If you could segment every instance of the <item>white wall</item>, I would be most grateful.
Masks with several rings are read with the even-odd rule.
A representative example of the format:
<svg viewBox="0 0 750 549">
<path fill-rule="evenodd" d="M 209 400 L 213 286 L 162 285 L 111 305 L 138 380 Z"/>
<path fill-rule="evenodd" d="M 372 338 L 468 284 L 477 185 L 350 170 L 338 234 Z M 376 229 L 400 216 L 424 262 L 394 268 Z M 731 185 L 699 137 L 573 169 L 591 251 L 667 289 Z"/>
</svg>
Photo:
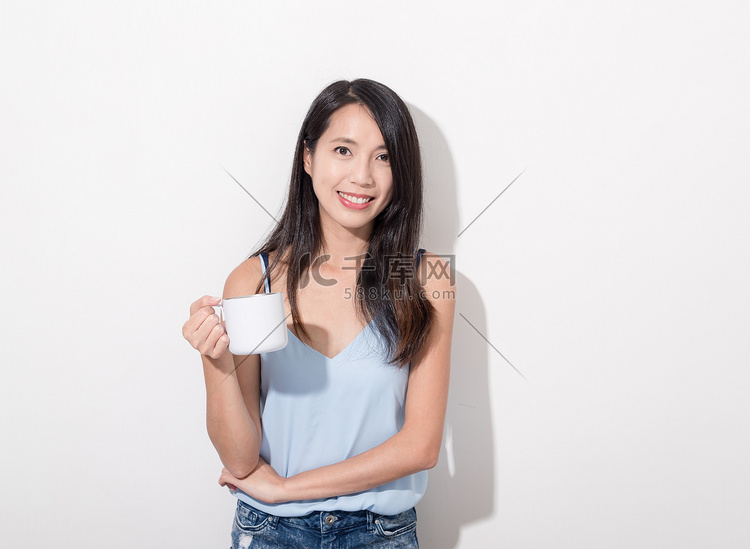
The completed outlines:
<svg viewBox="0 0 750 549">
<path fill-rule="evenodd" d="M 423 138 L 428 176 L 427 249 L 456 255 L 459 289 L 446 446 L 419 514 L 424 548 L 736 548 L 749 546 L 750 472 L 748 381 L 750 168 L 748 164 L 750 15 L 747 2 L 551 2 L 276 2 L 4 2 L 0 12 L 0 156 L 2 251 L 0 546 L 5 547 L 227 547 L 234 498 L 215 484 L 221 467 L 204 431 L 204 387 L 197 356 L 179 334 L 190 302 L 205 293 L 219 293 L 227 273 L 253 249 L 270 225 L 268 216 L 224 173 L 228 169 L 274 215 L 282 204 L 297 129 L 314 95 L 332 80 L 365 76 L 388 83 L 412 106 Z M 523 175 L 495 201 L 496 196 L 524 169 Z"/>
</svg>

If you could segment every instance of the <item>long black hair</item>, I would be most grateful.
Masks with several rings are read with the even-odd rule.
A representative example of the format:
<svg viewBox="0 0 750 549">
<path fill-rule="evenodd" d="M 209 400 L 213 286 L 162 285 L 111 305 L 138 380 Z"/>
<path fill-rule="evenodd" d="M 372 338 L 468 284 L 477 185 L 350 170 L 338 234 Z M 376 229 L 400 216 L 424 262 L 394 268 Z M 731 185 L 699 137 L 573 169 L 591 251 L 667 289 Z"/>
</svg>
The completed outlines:
<svg viewBox="0 0 750 549">
<path fill-rule="evenodd" d="M 358 104 L 367 108 L 380 129 L 389 157 L 393 181 L 392 200 L 376 218 L 366 254 L 357 277 L 355 292 L 358 313 L 365 322 L 371 321 L 386 343 L 390 362 L 406 365 L 425 342 L 435 314 L 434 308 L 425 296 L 416 274 L 414 262 L 422 227 L 423 189 L 421 157 L 417 134 L 408 108 L 398 95 L 385 85 L 368 79 L 358 79 L 353 81 L 338 81 L 326 87 L 313 102 L 303 122 L 297 141 L 287 201 L 282 217 L 268 239 L 252 256 L 275 251 L 275 257 L 266 274 L 269 279 L 274 271 L 282 264 L 286 273 L 286 285 L 295 331 L 310 337 L 300 319 L 296 290 L 323 248 L 318 200 L 314 192 L 311 178 L 304 170 L 305 147 L 314 153 L 318 140 L 328 127 L 333 113 L 346 105 Z M 255 292 L 260 293 L 264 284 L 262 280 Z"/>
</svg>

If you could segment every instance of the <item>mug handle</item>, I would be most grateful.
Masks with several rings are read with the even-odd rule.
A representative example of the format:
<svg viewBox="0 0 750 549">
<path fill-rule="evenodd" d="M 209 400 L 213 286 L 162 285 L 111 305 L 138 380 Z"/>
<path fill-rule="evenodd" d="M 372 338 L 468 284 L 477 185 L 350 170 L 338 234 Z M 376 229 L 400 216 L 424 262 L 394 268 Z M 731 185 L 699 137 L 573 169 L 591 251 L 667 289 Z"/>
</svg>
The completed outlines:
<svg viewBox="0 0 750 549">
<path fill-rule="evenodd" d="M 223 299 L 219 302 L 219 304 L 211 307 L 214 309 L 215 315 L 216 313 L 219 317 L 221 322 L 224 323 L 223 310 Z"/>
</svg>

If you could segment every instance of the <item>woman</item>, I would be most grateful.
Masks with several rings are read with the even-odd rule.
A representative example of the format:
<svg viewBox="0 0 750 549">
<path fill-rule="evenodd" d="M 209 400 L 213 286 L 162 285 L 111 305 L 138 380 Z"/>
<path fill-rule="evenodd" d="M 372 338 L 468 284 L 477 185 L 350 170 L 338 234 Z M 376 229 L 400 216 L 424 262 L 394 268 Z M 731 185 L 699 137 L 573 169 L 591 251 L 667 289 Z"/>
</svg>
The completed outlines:
<svg viewBox="0 0 750 549">
<path fill-rule="evenodd" d="M 212 307 L 220 298 L 205 296 L 191 305 L 191 315 L 182 332 L 201 354 L 207 390 L 207 429 L 224 466 L 219 482 L 239 499 L 231 538 L 237 547 L 343 547 L 417 547 L 415 506 L 426 488 L 426 471 L 436 464 L 441 444 L 448 390 L 455 293 L 448 267 L 437 256 L 417 250 L 422 218 L 422 174 L 417 134 L 405 103 L 391 90 L 378 82 L 364 79 L 332 83 L 314 100 L 299 133 L 285 213 L 266 243 L 227 277 L 224 298 L 282 290 L 288 315 L 289 343 L 283 350 L 259 355 L 233 356 L 227 350 L 229 339 Z"/>
</svg>

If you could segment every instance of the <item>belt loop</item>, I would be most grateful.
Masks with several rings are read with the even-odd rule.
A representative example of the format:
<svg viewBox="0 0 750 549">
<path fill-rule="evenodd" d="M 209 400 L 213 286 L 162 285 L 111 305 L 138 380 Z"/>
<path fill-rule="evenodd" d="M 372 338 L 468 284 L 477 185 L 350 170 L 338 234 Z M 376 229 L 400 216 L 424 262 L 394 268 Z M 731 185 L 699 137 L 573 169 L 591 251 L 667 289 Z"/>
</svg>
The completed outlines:
<svg viewBox="0 0 750 549">
<path fill-rule="evenodd" d="M 370 532 L 374 531 L 376 528 L 375 522 L 376 518 L 375 514 L 368 510 L 366 511 L 367 521 L 367 531 Z"/>
</svg>

